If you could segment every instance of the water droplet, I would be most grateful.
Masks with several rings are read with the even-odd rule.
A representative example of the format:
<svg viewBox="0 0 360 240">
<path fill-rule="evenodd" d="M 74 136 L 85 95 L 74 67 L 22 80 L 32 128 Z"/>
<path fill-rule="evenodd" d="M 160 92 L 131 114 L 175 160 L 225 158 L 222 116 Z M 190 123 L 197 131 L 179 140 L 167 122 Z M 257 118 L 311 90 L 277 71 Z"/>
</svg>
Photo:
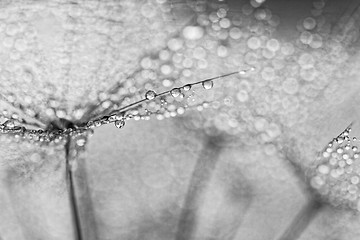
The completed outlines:
<svg viewBox="0 0 360 240">
<path fill-rule="evenodd" d="M 179 96 L 181 94 L 181 90 L 179 88 L 175 88 L 171 90 L 170 93 L 174 98 Z"/>
<path fill-rule="evenodd" d="M 86 138 L 80 138 L 76 140 L 76 145 L 80 146 L 80 147 L 84 146 L 86 142 Z"/>
<path fill-rule="evenodd" d="M 209 80 L 202 82 L 202 85 L 204 89 L 208 90 L 212 88 L 213 86 L 213 81 Z"/>
<path fill-rule="evenodd" d="M 93 123 L 95 127 L 100 127 L 102 125 L 100 120 L 95 120 Z"/>
<path fill-rule="evenodd" d="M 187 91 L 191 90 L 191 86 L 192 85 L 188 84 L 184 86 L 183 85 L 183 90 L 186 91 Z"/>
<path fill-rule="evenodd" d="M 168 79 L 164 79 L 162 82 L 163 86 L 166 87 L 171 87 L 172 86 L 174 82 L 172 80 Z"/>
<path fill-rule="evenodd" d="M 95 126 L 95 125 L 93 121 L 89 121 L 86 126 L 89 128 L 94 128 Z"/>
<path fill-rule="evenodd" d="M 120 129 L 124 127 L 125 123 L 125 121 L 123 120 L 119 120 L 115 121 L 115 126 Z"/>
<path fill-rule="evenodd" d="M 101 124 L 107 124 L 111 121 L 108 120 L 109 117 L 107 116 L 105 116 L 100 119 Z"/>
<path fill-rule="evenodd" d="M 330 144 L 328 148 L 326 148 L 327 153 L 328 152 L 330 153 L 334 150 L 331 148 L 332 146 L 333 145 L 330 146 Z"/>
<path fill-rule="evenodd" d="M 240 90 L 237 94 L 237 96 L 236 94 L 237 98 L 240 102 L 244 102 L 248 101 L 249 97 L 248 92 L 244 90 Z"/>
<path fill-rule="evenodd" d="M 248 48 L 249 48 L 253 50 L 255 50 L 261 47 L 261 43 L 262 45 L 260 38 L 256 37 L 252 37 L 248 39 L 247 44 Z"/>
<path fill-rule="evenodd" d="M 151 90 L 150 90 L 146 92 L 145 97 L 147 100 L 151 100 L 155 98 L 156 96 L 156 95 L 155 91 Z"/>
<path fill-rule="evenodd" d="M 184 28 L 182 33 L 183 33 L 184 38 L 191 40 L 197 40 L 202 38 L 205 32 L 203 28 L 199 26 L 188 26 Z"/>
<path fill-rule="evenodd" d="M 309 18 L 304 19 L 303 23 L 303 27 L 307 30 L 311 30 L 315 28 L 316 24 L 317 24 L 315 19 L 311 17 L 307 17 Z"/>
<path fill-rule="evenodd" d="M 346 160 L 346 163 L 349 165 L 351 165 L 353 162 L 354 161 L 350 158 Z"/>
<path fill-rule="evenodd" d="M 180 107 L 177 109 L 177 113 L 181 115 L 185 113 L 185 108 L 184 107 Z"/>
<path fill-rule="evenodd" d="M 8 128 L 14 128 L 15 126 L 15 122 L 12 120 L 7 120 L 3 125 Z"/>
<path fill-rule="evenodd" d="M 331 154 L 327 152 L 323 152 L 323 157 L 328 158 L 330 155 Z"/>
<path fill-rule="evenodd" d="M 19 115 L 15 113 L 14 112 L 11 116 L 12 119 L 19 119 Z"/>
<path fill-rule="evenodd" d="M 124 114 L 125 113 L 121 112 L 117 114 L 116 115 L 115 120 L 124 120 L 125 116 L 124 118 Z"/>
<path fill-rule="evenodd" d="M 312 178 L 310 182 L 311 186 L 316 189 L 322 188 L 320 187 L 323 186 L 325 183 L 324 179 L 319 176 L 316 176 Z"/>
<path fill-rule="evenodd" d="M 344 168 L 346 164 L 346 162 L 342 160 L 341 159 L 338 163 L 339 167 Z"/>
<path fill-rule="evenodd" d="M 157 120 L 163 120 L 165 118 L 163 114 L 157 114 L 156 116 Z"/>
<path fill-rule="evenodd" d="M 330 168 L 328 166 L 324 165 L 320 165 L 318 168 L 319 173 L 324 174 L 328 174 L 330 172 Z"/>
<path fill-rule="evenodd" d="M 351 183 L 354 184 L 358 184 L 360 182 L 360 178 L 358 176 L 355 176 L 351 177 Z"/>
<path fill-rule="evenodd" d="M 116 118 L 116 114 L 112 114 L 114 115 L 110 115 L 108 118 L 108 121 L 111 122 L 113 122 L 117 120 Z"/>
</svg>

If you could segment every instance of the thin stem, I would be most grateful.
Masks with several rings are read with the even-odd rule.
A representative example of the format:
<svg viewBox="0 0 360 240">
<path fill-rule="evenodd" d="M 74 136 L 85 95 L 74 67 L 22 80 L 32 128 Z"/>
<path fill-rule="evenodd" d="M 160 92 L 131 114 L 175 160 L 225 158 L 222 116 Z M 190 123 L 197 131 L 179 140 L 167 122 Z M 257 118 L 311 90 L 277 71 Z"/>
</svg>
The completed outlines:
<svg viewBox="0 0 360 240">
<path fill-rule="evenodd" d="M 98 236 L 96 220 L 90 189 L 89 189 L 87 173 L 86 162 L 84 158 L 80 157 L 79 152 L 85 150 L 81 147 L 80 150 L 76 144 L 76 138 L 72 137 L 68 137 L 66 145 L 66 159 L 67 163 L 66 164 L 67 168 L 66 169 L 68 178 L 69 194 L 74 225 L 75 227 L 77 240 L 87 239 L 85 240 L 97 240 Z M 76 161 L 76 169 L 70 165 L 72 161 Z"/>
<path fill-rule="evenodd" d="M 76 199 L 76 195 L 74 187 L 74 182 L 73 175 L 70 164 L 71 158 L 70 154 L 71 142 L 71 137 L 69 136 L 67 140 L 67 142 L 65 146 L 66 156 L 66 172 L 68 183 L 69 191 L 69 195 L 72 214 L 72 219 L 74 224 L 74 228 L 75 234 L 77 240 L 83 240 L 81 224 L 80 217 L 77 200 Z"/>
<path fill-rule="evenodd" d="M 311 200 L 304 206 L 286 229 L 284 233 L 282 235 L 278 240 L 294 240 L 298 239 L 308 226 L 311 222 L 318 214 L 324 205 L 318 201 L 316 200 Z"/>
<path fill-rule="evenodd" d="M 204 82 L 214 80 L 225 77 L 230 76 L 235 74 L 239 74 L 238 70 L 237 72 L 233 72 L 226 74 L 210 78 L 192 83 L 183 85 L 184 86 L 182 86 L 178 88 L 182 88 L 186 86 L 187 85 L 193 86 L 198 85 Z M 138 101 L 128 105 L 122 108 L 117 109 L 110 112 L 110 115 L 115 113 L 123 111 L 131 107 L 150 100 L 147 99 L 145 98 Z M 168 90 L 155 95 L 158 97 L 165 95 L 170 94 L 171 90 Z"/>
<path fill-rule="evenodd" d="M 208 139 L 208 140 L 199 156 L 190 181 L 189 186 L 185 200 L 182 213 L 181 213 L 176 235 L 174 240 L 188 240 L 192 239 L 196 229 L 197 223 L 197 208 L 199 207 L 201 198 L 203 195 L 207 187 L 212 175 L 218 161 L 221 149 L 222 148 L 210 141 L 215 139 Z"/>
</svg>

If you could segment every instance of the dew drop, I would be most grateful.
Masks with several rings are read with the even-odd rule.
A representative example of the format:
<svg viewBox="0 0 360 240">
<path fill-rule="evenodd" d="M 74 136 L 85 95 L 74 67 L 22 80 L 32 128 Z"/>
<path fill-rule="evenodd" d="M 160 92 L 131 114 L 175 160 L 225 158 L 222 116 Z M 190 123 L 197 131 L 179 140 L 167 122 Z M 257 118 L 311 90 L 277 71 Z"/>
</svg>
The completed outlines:
<svg viewBox="0 0 360 240">
<path fill-rule="evenodd" d="M 181 90 L 179 88 L 175 88 L 171 90 L 170 93 L 172 96 L 172 97 L 176 98 L 177 97 L 181 94 Z"/>
<path fill-rule="evenodd" d="M 11 116 L 12 119 L 19 119 L 19 115 L 15 113 L 14 112 Z"/>
<path fill-rule="evenodd" d="M 337 153 L 341 154 L 341 152 L 342 154 L 344 150 L 342 148 L 338 148 L 337 151 Z"/>
<path fill-rule="evenodd" d="M 327 149 L 325 150 L 330 153 L 334 150 L 330 147 L 333 145 L 329 146 L 328 148 L 325 148 Z"/>
<path fill-rule="evenodd" d="M 328 174 L 330 172 L 330 168 L 328 166 L 324 165 L 320 165 L 318 168 L 319 173 L 324 174 Z"/>
<path fill-rule="evenodd" d="M 188 84 L 184 86 L 183 85 L 183 90 L 186 91 L 187 91 L 191 90 L 191 86 L 192 85 Z"/>
<path fill-rule="evenodd" d="M 323 157 L 327 158 L 330 157 L 330 153 L 327 152 L 323 152 Z"/>
<path fill-rule="evenodd" d="M 115 126 L 120 129 L 124 127 L 125 123 L 125 121 L 123 120 L 119 120 L 115 121 Z"/>
<path fill-rule="evenodd" d="M 155 91 L 151 90 L 150 90 L 145 93 L 145 97 L 147 100 L 151 100 L 155 98 L 156 96 L 156 95 Z"/>
<path fill-rule="evenodd" d="M 112 114 L 114 115 L 110 115 L 108 118 L 108 121 L 111 122 L 117 121 L 116 120 L 116 114 Z"/>
<path fill-rule="evenodd" d="M 185 108 L 184 107 L 180 107 L 177 109 L 177 113 L 180 115 L 184 114 L 185 112 Z"/>
<path fill-rule="evenodd" d="M 204 34 L 204 29 L 202 27 L 196 26 L 188 26 L 184 28 L 183 33 L 184 38 L 191 40 L 197 40 L 202 38 Z"/>
<path fill-rule="evenodd" d="M 100 121 L 102 124 L 107 124 L 111 121 L 108 120 L 109 117 L 107 116 L 105 116 L 101 118 Z"/>
<path fill-rule="evenodd" d="M 346 160 L 346 162 L 349 166 L 350 165 L 353 163 L 353 159 L 350 158 Z"/>
<path fill-rule="evenodd" d="M 12 120 L 7 120 L 4 124 L 5 127 L 10 128 L 14 128 L 15 126 L 15 122 Z"/>
<path fill-rule="evenodd" d="M 100 127 L 102 124 L 100 120 L 95 120 L 94 123 L 95 127 Z"/>
<path fill-rule="evenodd" d="M 124 117 L 124 114 L 125 113 L 121 112 L 117 114 L 116 113 L 115 120 L 122 120 L 126 117 Z"/>
<path fill-rule="evenodd" d="M 202 84 L 203 88 L 207 90 L 211 89 L 213 86 L 213 81 L 209 80 L 205 81 L 203 81 Z"/>
<path fill-rule="evenodd" d="M 355 185 L 359 183 L 360 182 L 360 178 L 358 176 L 355 176 L 351 177 L 351 183 Z"/>
<path fill-rule="evenodd" d="M 311 30 L 315 28 L 316 24 L 316 20 L 314 18 L 310 17 L 309 17 L 305 19 L 304 19 L 303 23 L 303 27 L 307 30 Z"/>
<path fill-rule="evenodd" d="M 76 145 L 81 147 L 85 145 L 86 143 L 86 139 L 84 138 L 80 138 L 76 140 Z"/>
<path fill-rule="evenodd" d="M 344 168 L 346 164 L 346 162 L 342 160 L 338 162 L 338 164 L 340 168 Z"/>
<path fill-rule="evenodd" d="M 89 121 L 86 126 L 89 128 L 94 128 L 95 126 L 95 125 L 93 121 Z"/>
</svg>

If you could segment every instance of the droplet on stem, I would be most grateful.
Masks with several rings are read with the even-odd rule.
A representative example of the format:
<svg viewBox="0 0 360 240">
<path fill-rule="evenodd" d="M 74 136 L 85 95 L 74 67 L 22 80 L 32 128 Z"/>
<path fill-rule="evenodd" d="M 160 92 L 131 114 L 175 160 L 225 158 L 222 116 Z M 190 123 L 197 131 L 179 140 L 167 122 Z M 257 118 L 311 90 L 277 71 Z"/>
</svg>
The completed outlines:
<svg viewBox="0 0 360 240">
<path fill-rule="evenodd" d="M 212 88 L 213 86 L 213 81 L 209 80 L 202 82 L 202 85 L 204 89 L 208 90 Z"/>
<path fill-rule="evenodd" d="M 151 90 L 150 90 L 145 93 L 145 97 L 147 100 L 151 100 L 155 98 L 156 96 L 156 95 L 155 91 Z"/>
<path fill-rule="evenodd" d="M 183 85 L 183 90 L 186 91 L 187 91 L 191 90 L 191 86 L 192 85 L 188 84 L 184 86 Z"/>
<path fill-rule="evenodd" d="M 123 120 L 119 120 L 115 121 L 115 126 L 120 129 L 124 127 L 125 123 L 125 121 Z"/>
<path fill-rule="evenodd" d="M 110 115 L 108 119 L 109 122 L 113 122 L 116 121 L 116 114 L 112 114 L 114 115 Z"/>
<path fill-rule="evenodd" d="M 14 128 L 15 126 L 15 122 L 12 120 L 7 120 L 3 125 L 8 128 Z"/>
<path fill-rule="evenodd" d="M 179 88 L 175 88 L 171 90 L 170 93 L 174 98 L 179 96 L 181 94 L 181 90 Z"/>
<path fill-rule="evenodd" d="M 93 121 L 89 121 L 86 126 L 88 127 L 86 128 L 94 128 L 95 126 L 94 122 Z"/>
</svg>

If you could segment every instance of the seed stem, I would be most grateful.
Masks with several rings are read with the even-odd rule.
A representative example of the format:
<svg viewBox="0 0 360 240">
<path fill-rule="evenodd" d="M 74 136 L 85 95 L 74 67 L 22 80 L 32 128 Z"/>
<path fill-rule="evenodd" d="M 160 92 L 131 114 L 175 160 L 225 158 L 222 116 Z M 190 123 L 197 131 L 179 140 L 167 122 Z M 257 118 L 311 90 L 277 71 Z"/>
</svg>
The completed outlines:
<svg viewBox="0 0 360 240">
<path fill-rule="evenodd" d="M 194 168 L 185 199 L 183 210 L 180 215 L 180 219 L 178 223 L 177 232 L 174 240 L 188 240 L 193 239 L 198 221 L 197 211 L 200 205 L 200 200 L 204 193 L 208 185 L 219 158 L 221 147 L 217 145 L 212 141 L 215 139 L 208 139 L 201 152 Z"/>
<path fill-rule="evenodd" d="M 71 169 L 70 163 L 71 159 L 70 148 L 71 150 L 71 138 L 69 135 L 65 146 L 66 166 L 66 172 L 69 191 L 70 204 L 72 214 L 72 218 L 74 226 L 75 235 L 77 240 L 83 240 L 82 233 L 82 231 L 80 219 L 78 205 L 75 192 L 74 185 L 73 173 Z"/>
<path fill-rule="evenodd" d="M 295 240 L 299 238 L 306 229 L 311 222 L 318 214 L 324 205 L 318 201 L 312 199 L 304 206 L 286 229 L 284 233 L 282 235 L 278 240 Z"/>
</svg>

